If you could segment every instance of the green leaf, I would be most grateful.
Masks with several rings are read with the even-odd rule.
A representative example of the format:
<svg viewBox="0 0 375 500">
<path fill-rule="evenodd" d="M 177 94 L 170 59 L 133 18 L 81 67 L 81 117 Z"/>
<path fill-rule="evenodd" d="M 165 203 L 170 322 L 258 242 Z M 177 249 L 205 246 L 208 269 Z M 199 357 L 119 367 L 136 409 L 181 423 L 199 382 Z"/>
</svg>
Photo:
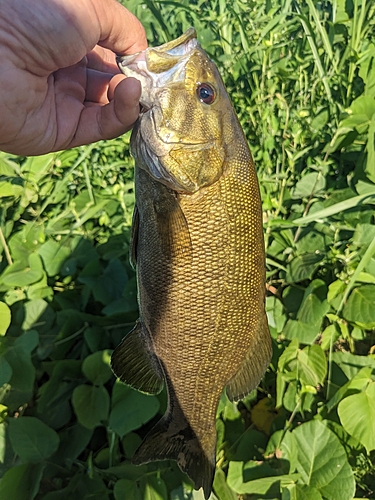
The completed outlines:
<svg viewBox="0 0 375 500">
<path fill-rule="evenodd" d="M 43 413 L 48 413 L 53 407 L 58 405 L 62 401 L 69 399 L 74 388 L 81 379 L 81 362 L 78 360 L 73 360 L 65 359 L 53 364 L 53 370 L 48 373 L 49 379 L 46 383 L 41 386 L 38 395 L 38 410 Z"/>
<path fill-rule="evenodd" d="M 18 348 L 18 347 L 22 348 L 25 352 L 30 353 L 38 346 L 39 340 L 39 336 L 37 331 L 35 330 L 28 330 L 15 340 L 14 345 L 14 347 Z"/>
<path fill-rule="evenodd" d="M 114 490 L 114 494 L 115 500 L 124 500 L 128 498 L 132 500 L 144 500 L 143 494 L 141 494 L 140 488 L 137 482 L 126 479 L 120 479 L 115 483 Z"/>
<path fill-rule="evenodd" d="M 314 344 L 310 346 L 306 346 L 303 350 L 298 352 L 298 371 L 300 379 L 306 385 L 316 386 L 323 383 L 327 373 L 327 361 L 323 351 L 319 345 Z"/>
<path fill-rule="evenodd" d="M 319 267 L 320 263 L 323 259 L 324 255 L 317 253 L 308 253 L 297 256 L 287 265 L 286 283 L 295 283 L 311 278 L 316 269 Z"/>
<path fill-rule="evenodd" d="M 266 309 L 268 322 L 270 329 L 275 329 L 277 333 L 281 333 L 283 329 L 286 320 L 286 316 L 284 312 L 284 308 L 281 301 L 274 296 L 266 298 Z"/>
<path fill-rule="evenodd" d="M 298 320 L 288 320 L 283 331 L 285 338 L 290 340 L 297 339 L 301 341 L 301 343 L 307 344 L 311 344 L 316 338 L 319 333 L 320 329 L 320 324 L 308 324 Z"/>
<path fill-rule="evenodd" d="M 47 493 L 47 495 L 43 496 L 43 500 L 109 500 L 109 492 L 103 480 L 91 471 L 87 473 L 82 471 L 73 476 L 66 488 L 53 492 Z"/>
<path fill-rule="evenodd" d="M 338 406 L 338 413 L 342 424 L 347 433 L 355 438 L 364 445 L 368 452 L 375 449 L 375 382 L 371 381 L 367 386 L 366 391 L 351 395 L 341 401 Z"/>
<path fill-rule="evenodd" d="M 242 495 L 244 494 L 263 495 L 271 493 L 275 495 L 280 491 L 280 485 L 285 486 L 289 484 L 293 484 L 299 477 L 299 474 L 277 475 L 276 470 L 264 464 L 259 465 L 255 462 L 249 462 L 245 464 L 238 462 L 230 461 L 229 466 L 227 480 L 228 486 L 237 493 Z M 253 471 L 253 475 L 257 476 L 260 479 L 246 480 L 245 476 L 247 471 Z"/>
<path fill-rule="evenodd" d="M 326 183 L 324 176 L 320 173 L 316 172 L 306 174 L 300 181 L 298 181 L 292 193 L 292 198 L 295 199 L 307 198 L 318 194 L 324 191 Z"/>
<path fill-rule="evenodd" d="M 311 222 L 315 222 L 324 219 L 333 215 L 341 213 L 352 208 L 359 207 L 363 204 L 373 204 L 375 195 L 375 185 L 373 191 L 373 192 L 364 194 L 357 196 L 352 197 L 323 209 L 293 220 L 293 223 L 297 225 L 303 225 Z"/>
<path fill-rule="evenodd" d="M 79 278 L 81 282 L 89 285 L 92 289 L 95 300 L 105 305 L 110 304 L 117 299 L 125 300 L 121 299 L 124 288 L 128 280 L 128 275 L 123 265 L 119 259 L 112 259 L 102 274 L 98 273 L 98 266 L 91 270 L 92 265 L 87 265 L 81 274 Z"/>
<path fill-rule="evenodd" d="M 15 186 L 10 182 L 6 182 L 2 181 L 1 183 L 0 181 L 0 195 L 1 199 L 3 197 L 14 196 L 15 194 Z"/>
<path fill-rule="evenodd" d="M 74 389 L 72 400 L 72 404 L 78 420 L 80 424 L 89 429 L 92 429 L 101 424 L 108 418 L 109 407 L 110 403 L 109 395 L 106 389 L 102 386 L 80 385 Z"/>
<path fill-rule="evenodd" d="M 32 269 L 27 267 L 21 271 L 12 272 L 4 273 L 1 279 L 2 283 L 7 286 L 12 287 L 23 287 L 29 285 L 38 281 L 43 277 L 43 271 L 38 269 Z"/>
<path fill-rule="evenodd" d="M 168 496 L 166 485 L 162 479 L 153 475 L 152 476 L 148 476 L 147 481 L 144 485 L 144 493 L 143 500 L 165 500 Z"/>
<path fill-rule="evenodd" d="M 65 247 L 58 243 L 52 240 L 49 240 L 41 246 L 38 250 L 39 255 L 41 256 L 48 276 L 54 276 L 58 274 L 63 264 L 68 257 L 70 253 L 69 248 Z"/>
<path fill-rule="evenodd" d="M 326 299 L 327 295 L 327 289 L 325 284 L 321 279 L 316 279 L 311 282 L 304 292 L 302 303 L 298 311 L 296 320 L 289 320 L 287 323 L 283 333 L 286 338 L 291 339 L 298 338 L 302 343 L 311 344 L 315 339 L 319 333 L 323 319 L 330 307 Z"/>
<path fill-rule="evenodd" d="M 146 395 L 127 386 L 116 380 L 112 394 L 112 407 L 109 419 L 109 426 L 121 437 L 133 430 L 137 429 L 150 420 L 158 412 L 159 406 L 159 399 L 155 396 Z"/>
<path fill-rule="evenodd" d="M 18 454 L 23 461 L 36 463 L 48 459 L 57 449 L 59 445 L 59 437 L 57 433 L 38 419 L 34 417 L 28 417 L 24 416 L 22 417 L 10 419 L 9 424 L 9 436 L 14 452 Z"/>
<path fill-rule="evenodd" d="M 345 375 L 348 380 L 352 378 L 359 372 L 362 367 L 370 367 L 375 371 L 375 358 L 371 356 L 355 355 L 351 353 L 347 352 L 342 352 L 338 351 L 333 353 L 332 354 L 332 361 L 337 364 Z"/>
<path fill-rule="evenodd" d="M 362 95 L 353 101 L 350 106 L 350 110 L 352 115 L 362 115 L 366 116 L 367 121 L 370 121 L 375 112 L 375 102 L 374 98 L 370 96 Z"/>
<path fill-rule="evenodd" d="M 117 466 L 110 467 L 106 469 L 106 474 L 110 474 L 120 479 L 125 479 L 138 480 L 143 477 L 147 473 L 149 469 L 147 465 L 143 465 L 137 466 L 131 464 L 130 462 L 126 461 Z"/>
<path fill-rule="evenodd" d="M 10 500 L 33 500 L 38 492 L 40 483 L 43 473 L 44 465 L 40 464 L 35 465 L 31 464 L 22 465 L 10 468 L 4 475 L 0 482 L 0 498 Z"/>
<path fill-rule="evenodd" d="M 4 302 L 0 302 L 0 336 L 4 336 L 10 324 L 11 320 L 11 312 L 8 306 Z"/>
<path fill-rule="evenodd" d="M 29 301 L 24 304 L 25 315 L 24 320 L 21 327 L 25 330 L 30 330 L 31 328 L 35 328 L 45 335 L 46 335 L 50 328 L 51 328 L 56 316 L 55 312 L 45 299 L 42 299 L 37 298 Z"/>
<path fill-rule="evenodd" d="M 336 281 L 331 282 L 328 288 L 327 301 L 331 304 L 333 303 L 334 299 L 345 291 L 345 283 L 340 280 L 336 280 Z"/>
<path fill-rule="evenodd" d="M 1 356 L 0 359 L 0 387 L 5 384 L 9 382 L 12 376 L 13 371 L 11 366 L 3 356 Z"/>
<path fill-rule="evenodd" d="M 36 254 L 22 251 L 19 257 L 19 261 L 12 264 L 7 267 L 1 276 L 0 280 L 5 286 L 12 287 L 24 287 L 40 281 L 45 274 L 40 261 L 40 257 Z M 21 251 L 18 247 L 16 251 Z M 25 244 L 25 243 L 22 239 L 22 243 Z M 34 241 L 33 248 L 35 245 Z M 28 255 L 28 259 L 26 259 Z"/>
<path fill-rule="evenodd" d="M 299 351 L 299 343 L 297 339 L 293 339 L 280 356 L 278 364 L 279 371 L 283 371 L 292 360 L 296 359 Z"/>
<path fill-rule="evenodd" d="M 36 299 L 31 301 L 30 301 L 25 304 L 25 318 L 23 322 L 22 327 L 24 330 L 28 330 L 32 328 L 34 324 L 38 322 L 47 308 L 48 304 L 45 300 L 41 299 Z"/>
<path fill-rule="evenodd" d="M 128 458 L 132 458 L 136 450 L 140 445 L 142 441 L 142 438 L 137 434 L 132 432 L 123 437 L 121 441 L 125 456 Z"/>
<path fill-rule="evenodd" d="M 349 321 L 356 323 L 366 329 L 375 328 L 375 285 L 364 285 L 354 289 L 351 293 L 343 309 L 343 317 Z"/>
<path fill-rule="evenodd" d="M 104 384 L 110 380 L 114 376 L 110 366 L 111 352 L 113 351 L 107 350 L 102 350 L 94 353 L 86 357 L 82 365 L 82 371 L 89 380 L 94 384 Z"/>
<path fill-rule="evenodd" d="M 50 153 L 45 155 L 37 156 L 32 156 L 28 157 L 22 167 L 23 172 L 28 174 L 28 177 L 32 179 L 37 182 L 40 178 L 48 174 L 48 172 L 52 166 L 56 155 L 56 153 Z"/>
<path fill-rule="evenodd" d="M 340 335 L 338 330 L 334 324 L 331 324 L 326 327 L 322 333 L 321 347 L 324 351 L 330 349 L 330 346 L 334 344 L 338 339 Z"/>
<path fill-rule="evenodd" d="M 265 438 L 264 434 L 254 429 L 247 429 L 234 443 L 226 453 L 226 457 L 228 460 L 239 461 L 246 461 L 256 459 L 262 459 L 262 457 L 258 450 L 265 448 L 267 441 Z M 273 409 L 271 410 L 265 405 L 260 405 L 260 408 L 252 408 L 252 418 L 254 422 L 258 415 L 257 421 L 259 421 L 267 427 L 267 419 L 272 420 L 274 417 Z M 266 397 L 263 401 L 269 401 Z"/>
<path fill-rule="evenodd" d="M 301 306 L 297 314 L 297 319 L 302 322 L 307 324 L 318 325 L 320 326 L 325 315 L 329 309 L 329 305 L 326 299 L 327 295 L 327 289 L 325 284 L 321 279 L 316 279 L 311 282 L 307 288 L 306 288 Z"/>
<path fill-rule="evenodd" d="M 294 436 L 292 432 L 279 430 L 274 433 L 270 438 L 266 448 L 265 456 L 274 455 L 279 459 L 287 463 L 287 472 L 291 472 L 296 469 L 297 457 L 297 447 L 295 441 Z"/>
<path fill-rule="evenodd" d="M 228 485 L 226 481 L 226 477 L 224 472 L 220 469 L 216 469 L 216 471 L 213 484 L 213 488 L 215 493 L 219 500 L 238 500 L 238 496 Z"/>
<path fill-rule="evenodd" d="M 57 455 L 59 462 L 64 463 L 65 460 L 75 460 L 87 447 L 93 434 L 93 431 L 84 427 L 77 423 L 73 425 L 65 428 L 59 432 L 60 440 L 60 444 Z"/>
<path fill-rule="evenodd" d="M 365 182 L 362 180 L 357 180 L 359 181 L 355 184 L 355 188 L 359 195 L 363 195 L 370 194 L 370 195 L 374 193 L 375 186 L 373 183 Z"/>
<path fill-rule="evenodd" d="M 286 499 L 287 500 L 323 500 L 320 492 L 315 488 L 310 487 L 312 486 L 295 484 L 288 487 L 283 490 L 282 500 Z M 285 494 L 284 493 L 286 489 L 289 493 Z"/>
<path fill-rule="evenodd" d="M 12 407 L 17 407 L 29 400 L 33 390 L 36 370 L 31 360 L 31 353 L 38 344 L 38 332 L 31 330 L 26 332 L 15 340 L 13 346 L 9 347 L 4 354 L 5 359 L 12 369 L 12 376 L 9 382 L 11 389 L 11 393 L 6 399 L 7 404 L 12 403 Z"/>
<path fill-rule="evenodd" d="M 339 440 L 334 433 L 320 421 L 316 420 L 312 420 L 301 425 L 294 430 L 293 434 L 297 442 L 298 456 L 297 469 L 301 475 L 301 479 L 305 484 L 317 489 L 323 497 L 332 500 L 352 500 L 355 492 L 355 482 L 353 472 L 348 462 L 345 451 Z"/>
</svg>

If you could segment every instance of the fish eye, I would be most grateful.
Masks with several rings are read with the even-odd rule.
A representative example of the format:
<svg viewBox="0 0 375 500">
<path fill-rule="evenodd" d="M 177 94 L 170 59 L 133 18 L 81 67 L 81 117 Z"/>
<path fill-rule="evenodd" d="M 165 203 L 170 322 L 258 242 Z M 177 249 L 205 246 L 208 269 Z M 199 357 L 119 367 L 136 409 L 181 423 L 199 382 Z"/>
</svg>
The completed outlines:
<svg viewBox="0 0 375 500">
<path fill-rule="evenodd" d="M 197 89 L 197 95 L 200 101 L 206 104 L 212 104 L 214 101 L 216 97 L 215 93 L 215 89 L 210 85 L 206 83 L 199 83 Z"/>
</svg>

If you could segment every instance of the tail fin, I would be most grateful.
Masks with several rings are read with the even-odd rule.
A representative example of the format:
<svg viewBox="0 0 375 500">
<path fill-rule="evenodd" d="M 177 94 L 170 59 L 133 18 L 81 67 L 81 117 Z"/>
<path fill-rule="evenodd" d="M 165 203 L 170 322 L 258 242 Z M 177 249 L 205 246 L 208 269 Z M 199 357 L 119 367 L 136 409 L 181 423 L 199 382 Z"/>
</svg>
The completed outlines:
<svg viewBox="0 0 375 500">
<path fill-rule="evenodd" d="M 135 453 L 132 459 L 133 464 L 138 465 L 152 461 L 171 459 L 176 461 L 182 471 L 186 473 L 193 481 L 195 489 L 203 488 L 205 499 L 207 500 L 211 493 L 215 470 L 216 432 L 215 425 L 213 428 L 215 433 L 213 437 L 213 443 L 211 451 L 204 451 L 196 435 L 183 414 L 176 420 L 169 410 L 164 416 L 151 430 Z"/>
</svg>

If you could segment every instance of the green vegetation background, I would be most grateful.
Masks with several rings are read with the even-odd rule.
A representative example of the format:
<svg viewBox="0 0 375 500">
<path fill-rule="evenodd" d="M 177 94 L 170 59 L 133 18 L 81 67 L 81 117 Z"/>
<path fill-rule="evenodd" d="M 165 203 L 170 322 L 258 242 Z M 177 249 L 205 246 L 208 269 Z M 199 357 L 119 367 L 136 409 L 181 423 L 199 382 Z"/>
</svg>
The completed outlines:
<svg viewBox="0 0 375 500">
<path fill-rule="evenodd" d="M 272 0 L 144 1 L 124 1 L 146 26 L 150 45 L 158 45 L 179 35 L 193 24 L 203 46 L 219 66 L 243 126 L 257 165 L 263 201 L 268 283 L 267 311 L 275 348 L 272 363 L 259 388 L 237 405 L 222 399 L 217 417 L 218 447 L 213 499 L 350 500 L 354 498 L 375 498 L 375 334 L 375 87 L 374 2 L 367 0 Z M 137 318 L 135 278 L 128 262 L 129 230 L 133 205 L 133 162 L 129 155 L 129 136 L 120 139 L 35 158 L 20 158 L 0 153 L 0 473 L 0 498 L 10 500 L 178 500 L 203 498 L 172 462 L 133 467 L 129 460 L 144 434 L 165 409 L 165 394 L 150 398 L 116 382 L 109 367 L 110 353 Z"/>
</svg>

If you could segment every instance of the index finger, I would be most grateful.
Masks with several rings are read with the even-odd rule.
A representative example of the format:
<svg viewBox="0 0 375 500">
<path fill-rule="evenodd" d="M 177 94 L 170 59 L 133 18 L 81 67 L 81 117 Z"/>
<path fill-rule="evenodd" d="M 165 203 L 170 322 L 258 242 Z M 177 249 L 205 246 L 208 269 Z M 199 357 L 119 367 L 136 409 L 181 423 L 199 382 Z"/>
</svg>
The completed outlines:
<svg viewBox="0 0 375 500">
<path fill-rule="evenodd" d="M 145 50 L 147 47 L 147 41 L 145 31 L 139 20 L 128 10 L 115 0 L 92 0 L 96 10 L 101 32 L 98 44 L 118 54 L 123 55 L 131 54 Z M 108 5 L 110 2 L 112 5 Z"/>
<path fill-rule="evenodd" d="M 100 46 L 96 45 L 92 51 L 87 54 L 87 66 L 88 68 L 107 73 L 115 74 L 119 73 L 118 66 L 116 62 L 116 54 L 110 50 Z"/>
</svg>

